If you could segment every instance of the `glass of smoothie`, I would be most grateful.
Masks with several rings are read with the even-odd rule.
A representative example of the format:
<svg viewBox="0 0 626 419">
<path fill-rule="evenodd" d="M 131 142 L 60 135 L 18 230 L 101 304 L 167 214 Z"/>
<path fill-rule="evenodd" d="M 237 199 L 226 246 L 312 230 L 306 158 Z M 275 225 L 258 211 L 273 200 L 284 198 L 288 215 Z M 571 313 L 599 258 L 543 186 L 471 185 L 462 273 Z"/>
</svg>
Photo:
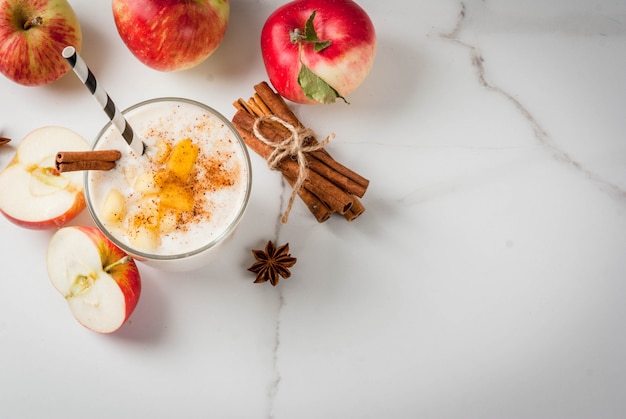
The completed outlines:
<svg viewBox="0 0 626 419">
<path fill-rule="evenodd" d="M 236 130 L 224 116 L 202 103 L 182 98 L 158 98 L 136 104 L 123 112 L 136 137 L 145 143 L 145 153 L 140 156 L 132 152 L 118 130 L 110 123 L 101 130 L 92 146 L 94 150 L 116 149 L 123 153 L 113 170 L 89 171 L 85 172 L 85 195 L 88 209 L 95 223 L 111 241 L 139 261 L 156 268 L 171 271 L 188 271 L 207 266 L 214 258 L 220 245 L 231 235 L 242 218 L 247 206 L 251 189 L 251 163 L 245 144 Z"/>
</svg>

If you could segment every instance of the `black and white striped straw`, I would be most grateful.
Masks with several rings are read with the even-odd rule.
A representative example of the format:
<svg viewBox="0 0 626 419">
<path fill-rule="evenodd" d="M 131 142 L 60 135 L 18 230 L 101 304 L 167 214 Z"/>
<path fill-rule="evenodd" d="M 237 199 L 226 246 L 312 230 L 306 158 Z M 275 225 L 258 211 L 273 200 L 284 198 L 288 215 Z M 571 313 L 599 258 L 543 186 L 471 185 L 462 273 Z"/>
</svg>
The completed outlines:
<svg viewBox="0 0 626 419">
<path fill-rule="evenodd" d="M 135 138 L 132 128 L 126 120 L 121 112 L 103 88 L 98 84 L 94 75 L 80 56 L 72 46 L 68 46 L 63 49 L 62 54 L 80 80 L 89 90 L 93 96 L 101 106 L 114 126 L 118 129 L 127 143 L 137 155 L 142 155 L 145 151 L 145 145 L 139 139 Z"/>
</svg>

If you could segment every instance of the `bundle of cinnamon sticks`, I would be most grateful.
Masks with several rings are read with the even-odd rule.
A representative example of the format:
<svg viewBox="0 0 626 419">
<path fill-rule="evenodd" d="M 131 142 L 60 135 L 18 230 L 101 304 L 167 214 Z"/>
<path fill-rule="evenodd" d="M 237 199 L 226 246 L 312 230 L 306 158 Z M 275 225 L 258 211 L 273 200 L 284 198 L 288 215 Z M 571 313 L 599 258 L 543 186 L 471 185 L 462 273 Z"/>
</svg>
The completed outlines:
<svg viewBox="0 0 626 419">
<path fill-rule="evenodd" d="M 338 162 L 323 148 L 305 153 L 306 159 L 306 178 L 297 192 L 299 196 L 320 223 L 328 220 L 333 213 L 339 213 L 348 221 L 354 220 L 364 212 L 365 208 L 360 201 L 369 186 L 368 180 Z M 274 92 L 265 81 L 254 86 L 255 93 L 247 102 L 240 98 L 233 104 L 237 110 L 231 121 L 250 149 L 267 160 L 276 148 L 263 140 L 269 140 L 276 144 L 282 143 L 294 134 L 285 125 L 263 117 L 273 117 L 297 128 L 305 128 L 281 96 Z M 280 161 L 277 167 L 293 188 L 299 176 L 301 168 L 295 156 L 287 156 Z M 306 138 L 306 145 L 320 144 L 312 134 Z M 255 133 L 255 123 L 263 139 L 259 138 Z M 261 123 L 256 124 L 259 118 L 263 118 Z"/>
</svg>

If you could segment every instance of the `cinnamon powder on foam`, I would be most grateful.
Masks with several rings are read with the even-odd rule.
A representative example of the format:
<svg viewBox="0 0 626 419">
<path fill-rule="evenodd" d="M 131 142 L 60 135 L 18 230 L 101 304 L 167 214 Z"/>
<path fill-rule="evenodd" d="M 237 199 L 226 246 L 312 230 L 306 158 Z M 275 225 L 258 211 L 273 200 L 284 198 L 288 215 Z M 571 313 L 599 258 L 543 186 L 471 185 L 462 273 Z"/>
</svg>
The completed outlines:
<svg viewBox="0 0 626 419">
<path fill-rule="evenodd" d="M 207 199 L 207 195 L 220 189 L 233 186 L 240 177 L 240 169 L 238 163 L 234 163 L 233 167 L 229 167 L 224 162 L 229 162 L 232 158 L 232 153 L 216 150 L 214 154 L 209 155 L 201 151 L 196 160 L 195 167 L 191 175 L 191 180 L 186 184 L 194 199 L 194 206 L 193 211 L 181 213 L 181 229 L 189 230 L 189 224 L 196 223 L 210 219 L 212 210 L 212 203 Z"/>
<path fill-rule="evenodd" d="M 194 205 L 192 211 L 181 211 L 178 215 L 177 230 L 186 232 L 190 230 L 191 225 L 208 221 L 211 217 L 214 204 L 209 199 L 211 193 L 227 187 L 233 186 L 241 176 L 239 162 L 233 159 L 233 153 L 218 149 L 211 149 L 211 154 L 201 147 L 189 179 L 184 186 L 184 190 L 193 197 Z M 169 143 L 173 148 L 180 139 L 164 138 L 165 134 L 156 130 L 151 130 L 150 136 Z M 208 132 L 212 124 L 200 120 L 194 128 L 202 132 Z M 150 219 L 138 220 L 137 227 L 144 223 L 151 224 Z M 217 144 L 224 142 L 232 143 L 231 139 L 221 139 L 213 142 Z"/>
</svg>

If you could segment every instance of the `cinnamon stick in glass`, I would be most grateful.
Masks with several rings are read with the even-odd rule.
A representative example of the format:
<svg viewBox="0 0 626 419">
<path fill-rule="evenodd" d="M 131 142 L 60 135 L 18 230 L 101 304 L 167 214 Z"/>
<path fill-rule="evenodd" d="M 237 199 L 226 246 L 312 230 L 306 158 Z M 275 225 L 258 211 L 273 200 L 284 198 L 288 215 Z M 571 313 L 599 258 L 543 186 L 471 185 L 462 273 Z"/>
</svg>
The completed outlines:
<svg viewBox="0 0 626 419">
<path fill-rule="evenodd" d="M 57 153 L 55 161 L 56 168 L 60 172 L 64 172 L 86 170 L 110 170 L 114 168 L 117 160 L 121 159 L 121 152 L 117 150 L 97 150 L 93 151 L 61 151 Z"/>
</svg>

